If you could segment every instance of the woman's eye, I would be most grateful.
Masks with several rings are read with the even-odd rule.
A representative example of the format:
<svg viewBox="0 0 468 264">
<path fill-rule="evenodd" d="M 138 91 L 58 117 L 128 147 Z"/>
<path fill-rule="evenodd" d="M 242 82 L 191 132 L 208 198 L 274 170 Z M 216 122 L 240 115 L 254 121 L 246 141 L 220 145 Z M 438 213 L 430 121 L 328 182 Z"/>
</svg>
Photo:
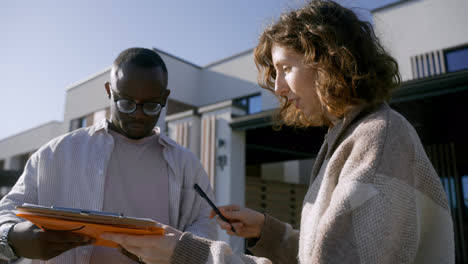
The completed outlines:
<svg viewBox="0 0 468 264">
<path fill-rule="evenodd" d="M 291 67 L 287 66 L 284 66 L 282 69 L 283 71 L 287 73 L 291 71 Z"/>
</svg>

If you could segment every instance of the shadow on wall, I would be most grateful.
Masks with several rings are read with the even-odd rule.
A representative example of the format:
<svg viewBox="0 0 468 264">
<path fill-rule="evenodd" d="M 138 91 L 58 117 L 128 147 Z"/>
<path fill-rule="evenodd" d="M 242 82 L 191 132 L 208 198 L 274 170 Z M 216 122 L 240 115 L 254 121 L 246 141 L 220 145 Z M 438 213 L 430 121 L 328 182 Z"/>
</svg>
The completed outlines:
<svg viewBox="0 0 468 264">
<path fill-rule="evenodd" d="M 260 92 L 265 89 L 260 88 L 256 82 L 252 82 L 248 81 L 221 73 L 213 71 L 206 69 L 202 74 L 200 86 L 200 95 L 204 95 L 199 98 L 199 105 L 201 106 L 215 103 L 247 95 L 254 93 Z M 256 71 L 254 74 L 256 77 Z"/>
</svg>

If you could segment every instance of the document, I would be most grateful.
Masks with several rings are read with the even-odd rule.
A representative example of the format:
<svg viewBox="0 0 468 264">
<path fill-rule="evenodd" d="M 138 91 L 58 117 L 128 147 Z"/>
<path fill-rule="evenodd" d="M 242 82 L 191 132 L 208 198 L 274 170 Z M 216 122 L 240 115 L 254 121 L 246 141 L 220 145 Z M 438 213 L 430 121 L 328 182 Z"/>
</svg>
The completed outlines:
<svg viewBox="0 0 468 264">
<path fill-rule="evenodd" d="M 123 216 L 122 214 L 88 210 L 83 209 L 60 207 L 48 207 L 30 204 L 24 204 L 16 207 L 16 215 L 25 219 L 33 223 L 44 230 L 49 230 L 71 232 L 87 235 L 96 239 L 95 245 L 100 246 L 115 247 L 119 246 L 114 242 L 106 240 L 100 238 L 100 234 L 104 232 L 109 232 L 139 235 L 164 235 L 164 229 L 157 226 L 157 222 L 148 218 L 140 218 Z"/>
</svg>

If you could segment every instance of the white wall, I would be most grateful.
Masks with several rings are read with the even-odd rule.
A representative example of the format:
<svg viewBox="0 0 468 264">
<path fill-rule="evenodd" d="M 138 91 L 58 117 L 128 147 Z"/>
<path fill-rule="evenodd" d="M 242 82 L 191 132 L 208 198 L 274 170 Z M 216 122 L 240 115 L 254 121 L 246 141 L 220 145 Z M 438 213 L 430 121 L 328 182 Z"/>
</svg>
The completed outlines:
<svg viewBox="0 0 468 264">
<path fill-rule="evenodd" d="M 376 32 L 384 45 L 398 61 L 403 80 L 408 80 L 412 79 L 412 74 L 410 61 L 410 57 L 435 50 L 448 48 L 468 43 L 468 0 L 414 0 L 412 1 L 404 2 L 389 8 L 378 10 L 373 13 Z"/>
<path fill-rule="evenodd" d="M 53 121 L 48 123 L 47 123 L 40 126 L 12 136 L 4 139 L 0 141 L 0 159 L 6 159 L 21 154 L 33 152 L 52 139 L 60 135 L 62 130 L 62 123 L 57 121 Z"/>
<path fill-rule="evenodd" d="M 223 74 L 227 76 L 244 80 L 252 83 L 256 83 L 257 81 L 256 77 L 257 69 L 254 62 L 254 57 L 253 50 L 250 50 L 221 61 L 207 66 L 206 65 L 205 69 L 210 71 Z"/>
<path fill-rule="evenodd" d="M 254 62 L 253 51 L 248 51 L 224 61 L 214 64 L 203 69 L 201 78 L 200 91 L 203 96 L 201 98 L 200 105 L 207 105 L 222 101 L 255 93 L 261 92 L 262 110 L 267 110 L 278 107 L 277 100 L 271 93 L 261 88 L 260 87 L 257 82 L 257 76 L 258 72 Z"/>
<path fill-rule="evenodd" d="M 109 100 L 104 86 L 105 82 L 109 81 L 110 67 L 105 70 L 89 78 L 88 79 L 73 86 L 67 90 L 65 106 L 63 133 L 68 132 L 71 119 L 72 120 L 103 109 L 109 106 Z"/>
<path fill-rule="evenodd" d="M 193 65 L 189 64 L 178 59 L 160 52 L 159 54 L 164 61 L 168 70 L 168 87 L 171 91 L 170 98 L 186 103 L 194 105 L 200 105 L 200 95 L 199 91 L 200 75 L 201 69 Z"/>
</svg>

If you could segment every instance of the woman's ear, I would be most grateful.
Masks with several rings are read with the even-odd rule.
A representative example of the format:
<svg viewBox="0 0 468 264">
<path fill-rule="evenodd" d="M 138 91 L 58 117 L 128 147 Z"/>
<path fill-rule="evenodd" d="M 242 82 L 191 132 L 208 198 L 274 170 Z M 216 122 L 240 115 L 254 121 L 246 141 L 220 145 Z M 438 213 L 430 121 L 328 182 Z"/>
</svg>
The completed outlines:
<svg viewBox="0 0 468 264">
<path fill-rule="evenodd" d="M 109 100 L 111 98 L 110 83 L 108 82 L 105 83 L 105 88 L 108 95 Z"/>
</svg>

